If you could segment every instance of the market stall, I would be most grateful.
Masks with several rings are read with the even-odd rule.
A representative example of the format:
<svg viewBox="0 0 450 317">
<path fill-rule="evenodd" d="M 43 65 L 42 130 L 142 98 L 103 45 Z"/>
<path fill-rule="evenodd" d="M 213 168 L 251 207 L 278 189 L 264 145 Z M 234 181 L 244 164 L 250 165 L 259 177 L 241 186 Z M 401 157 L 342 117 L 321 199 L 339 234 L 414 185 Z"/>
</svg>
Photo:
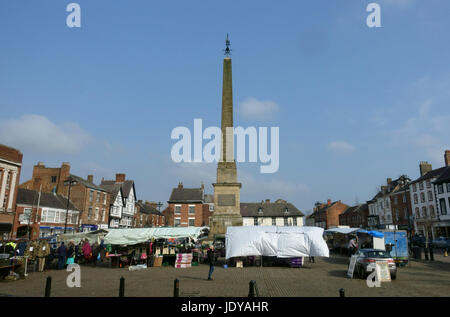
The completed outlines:
<svg viewBox="0 0 450 317">
<path fill-rule="evenodd" d="M 106 245 L 110 246 L 110 251 L 108 255 L 111 259 L 112 267 L 130 267 L 140 265 L 152 266 L 157 267 L 162 266 L 189 267 L 188 262 L 195 266 L 200 261 L 201 255 L 199 248 L 202 237 L 207 236 L 209 229 L 208 227 L 166 227 L 162 228 L 117 229 L 113 229 L 103 238 Z M 180 262 L 179 254 L 184 254 L 183 261 Z M 190 261 L 186 261 L 187 257 Z M 191 254 L 192 256 L 186 255 Z"/>
<path fill-rule="evenodd" d="M 237 257 L 260 256 L 265 256 L 281 258 L 295 258 L 315 256 L 324 257 L 329 257 L 329 250 L 323 238 L 323 229 L 318 227 L 298 227 L 292 226 L 288 227 L 266 226 L 244 226 L 240 227 L 228 227 L 226 235 L 226 259 Z"/>
<path fill-rule="evenodd" d="M 384 240 L 384 236 L 382 232 L 370 230 L 370 231 L 359 228 L 334 228 L 323 231 L 326 239 L 327 243 L 330 250 L 336 250 L 342 253 L 348 253 L 348 246 L 350 238 L 353 236 L 358 238 L 358 243 L 360 248 L 373 248 L 383 250 L 385 250 Z"/>
</svg>

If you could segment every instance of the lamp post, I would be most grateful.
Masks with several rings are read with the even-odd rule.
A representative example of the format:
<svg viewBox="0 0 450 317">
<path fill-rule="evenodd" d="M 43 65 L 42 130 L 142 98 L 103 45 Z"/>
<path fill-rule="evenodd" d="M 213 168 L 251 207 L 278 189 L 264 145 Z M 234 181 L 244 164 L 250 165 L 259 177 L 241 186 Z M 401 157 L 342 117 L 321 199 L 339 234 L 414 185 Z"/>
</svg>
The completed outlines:
<svg viewBox="0 0 450 317">
<path fill-rule="evenodd" d="M 70 196 L 71 188 L 72 185 L 76 185 L 78 183 L 71 177 L 69 177 L 64 183 L 65 186 L 69 186 L 67 204 L 66 213 L 64 230 L 64 234 L 66 233 L 67 227 L 67 222 L 69 211 Z"/>
</svg>

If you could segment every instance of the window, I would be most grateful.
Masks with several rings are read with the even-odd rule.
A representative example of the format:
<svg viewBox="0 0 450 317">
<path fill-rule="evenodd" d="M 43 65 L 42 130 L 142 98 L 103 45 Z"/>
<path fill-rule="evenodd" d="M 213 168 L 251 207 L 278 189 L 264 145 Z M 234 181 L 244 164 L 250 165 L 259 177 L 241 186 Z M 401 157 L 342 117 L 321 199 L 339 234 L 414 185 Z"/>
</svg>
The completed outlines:
<svg viewBox="0 0 450 317">
<path fill-rule="evenodd" d="M 442 194 L 444 191 L 443 184 L 439 184 L 438 187 L 438 194 Z"/>
<path fill-rule="evenodd" d="M 191 226 L 195 226 L 195 218 L 189 218 L 189 224 L 187 225 Z"/>
<path fill-rule="evenodd" d="M 107 198 L 107 194 L 105 193 L 103 193 L 103 203 L 105 206 Z"/>
<path fill-rule="evenodd" d="M 444 198 L 440 199 L 440 207 L 441 213 L 442 215 L 446 215 L 447 213 L 447 209 L 446 202 Z M 449 199 L 450 201 L 450 198 Z"/>
<path fill-rule="evenodd" d="M 276 226 L 276 217 L 272 217 L 272 226 Z"/>
<path fill-rule="evenodd" d="M 99 214 L 99 209 L 97 206 L 95 213 L 95 220 L 98 220 Z"/>
<path fill-rule="evenodd" d="M 420 219 L 420 216 L 419 209 L 417 206 L 415 209 L 415 215 L 416 219 Z"/>
<path fill-rule="evenodd" d="M 214 211 L 214 204 L 209 204 L 209 211 L 212 212 Z"/>
<path fill-rule="evenodd" d="M 418 198 L 417 194 L 414 194 L 414 203 L 417 204 L 418 204 Z"/>
<path fill-rule="evenodd" d="M 427 188 L 431 188 L 431 181 L 429 180 L 426 181 L 426 186 Z"/>
<path fill-rule="evenodd" d="M 448 183 L 446 184 L 447 190 L 447 192 L 450 193 L 450 183 Z"/>
<path fill-rule="evenodd" d="M 175 212 L 176 214 L 180 214 L 181 212 L 181 205 L 175 205 Z"/>
<path fill-rule="evenodd" d="M 89 201 L 92 202 L 93 200 L 93 192 L 94 194 L 93 190 L 90 190 L 90 192 Z"/>
<path fill-rule="evenodd" d="M 79 223 L 78 222 L 78 213 L 71 213 L 70 218 L 70 223 L 75 224 Z"/>
<path fill-rule="evenodd" d="M 180 218 L 175 218 L 174 221 L 174 225 L 175 227 L 179 227 L 180 225 Z"/>
<path fill-rule="evenodd" d="M 420 194 L 421 203 L 424 203 L 425 201 L 425 195 L 422 191 Z"/>
<path fill-rule="evenodd" d="M 407 198 L 405 193 L 403 196 L 403 203 L 406 203 L 407 202 Z"/>
<path fill-rule="evenodd" d="M 97 203 L 100 203 L 100 192 L 97 192 L 97 196 L 96 199 Z"/>
<path fill-rule="evenodd" d="M 435 206 L 431 205 L 429 207 L 430 212 L 430 216 L 433 218 L 434 218 L 436 217 L 434 207 Z"/>
<path fill-rule="evenodd" d="M 394 204 L 397 205 L 398 203 L 398 196 L 395 196 L 394 199 Z"/>
<path fill-rule="evenodd" d="M 195 205 L 193 206 L 194 205 L 190 205 L 189 208 L 189 214 L 195 214 Z"/>
<path fill-rule="evenodd" d="M 258 218 L 256 217 L 254 217 L 254 226 L 258 226 Z"/>
<path fill-rule="evenodd" d="M 297 219 L 295 216 L 293 219 L 293 225 L 296 226 L 297 226 Z"/>
<path fill-rule="evenodd" d="M 422 214 L 423 218 L 427 218 L 428 217 L 427 210 L 426 206 L 422 207 Z"/>
<path fill-rule="evenodd" d="M 56 183 L 57 181 L 57 176 L 51 176 L 51 183 Z"/>
<path fill-rule="evenodd" d="M 286 217 L 284 217 L 284 226 L 288 226 L 288 218 Z"/>
<path fill-rule="evenodd" d="M 88 213 L 88 220 L 90 220 L 92 216 L 92 208 L 93 210 L 92 205 L 90 208 L 89 206 Z"/>
<path fill-rule="evenodd" d="M 389 209 L 389 200 L 386 200 L 386 205 L 385 203 L 387 209 L 388 207 Z"/>
<path fill-rule="evenodd" d="M 425 189 L 424 188 L 423 182 L 420 182 L 419 185 L 419 189 L 421 190 Z"/>
<path fill-rule="evenodd" d="M 432 191 L 428 191 L 428 199 L 429 201 L 433 201 L 433 196 Z"/>
<path fill-rule="evenodd" d="M 105 220 L 105 208 L 102 208 L 102 222 L 106 221 Z"/>
<path fill-rule="evenodd" d="M 416 192 L 417 190 L 416 184 L 413 184 L 413 191 Z"/>
</svg>

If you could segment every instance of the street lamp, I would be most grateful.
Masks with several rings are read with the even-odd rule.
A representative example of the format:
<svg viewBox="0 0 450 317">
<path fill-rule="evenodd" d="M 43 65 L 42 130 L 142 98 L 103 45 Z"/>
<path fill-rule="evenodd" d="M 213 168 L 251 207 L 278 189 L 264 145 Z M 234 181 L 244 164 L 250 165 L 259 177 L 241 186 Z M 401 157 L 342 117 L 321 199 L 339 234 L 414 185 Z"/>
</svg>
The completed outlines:
<svg viewBox="0 0 450 317">
<path fill-rule="evenodd" d="M 67 205 L 65 221 L 64 234 L 66 233 L 67 227 L 67 222 L 69 211 L 70 194 L 71 188 L 72 185 L 76 185 L 78 183 L 71 177 L 70 177 L 64 181 L 64 183 L 65 186 L 69 186 L 68 194 Z"/>
</svg>

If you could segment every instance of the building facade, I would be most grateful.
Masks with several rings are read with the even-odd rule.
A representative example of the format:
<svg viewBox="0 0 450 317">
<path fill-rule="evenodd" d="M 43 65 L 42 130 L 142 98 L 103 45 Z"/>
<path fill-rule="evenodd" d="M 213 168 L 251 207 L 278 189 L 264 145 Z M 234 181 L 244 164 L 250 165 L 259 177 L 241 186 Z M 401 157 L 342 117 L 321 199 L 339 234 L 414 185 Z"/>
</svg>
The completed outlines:
<svg viewBox="0 0 450 317">
<path fill-rule="evenodd" d="M 116 196 L 114 202 L 110 207 L 113 211 L 112 215 L 110 218 L 109 224 L 113 228 L 132 228 L 134 225 L 135 211 L 136 201 L 136 196 L 135 185 L 133 180 L 126 180 L 126 174 L 116 174 L 116 180 L 102 180 L 100 187 L 104 188 L 117 188 L 120 186 L 121 190 Z M 120 203 L 121 198 L 123 202 L 119 218 Z"/>
<path fill-rule="evenodd" d="M 343 204 L 340 200 L 333 202 L 328 198 L 327 203 L 322 203 L 318 202 L 315 204 L 313 216 L 314 222 L 314 226 L 320 227 L 326 229 L 340 226 L 339 225 L 339 216 L 350 206 Z"/>
<path fill-rule="evenodd" d="M 434 227 L 434 237 L 450 237 L 450 166 L 448 165 L 450 160 L 450 151 L 446 151 L 447 160 L 446 161 L 446 169 L 438 179 L 433 183 L 434 187 L 434 191 L 436 196 L 436 200 L 437 222 Z"/>
<path fill-rule="evenodd" d="M 79 212 L 71 201 L 68 203 L 67 198 L 61 195 L 19 188 L 18 191 L 16 209 L 16 215 L 14 223 L 14 238 L 22 238 L 35 239 L 52 235 L 59 234 L 66 232 L 72 232 L 77 229 L 79 218 Z M 69 211 L 67 215 L 67 206 Z"/>
<path fill-rule="evenodd" d="M 139 200 L 136 204 L 136 210 L 134 227 L 137 228 L 161 227 L 165 226 L 165 218 L 163 214 L 157 210 L 157 202 L 151 202 Z"/>
<path fill-rule="evenodd" d="M 204 186 L 202 184 L 201 188 L 184 188 L 183 184 L 180 182 L 177 188 L 173 189 L 166 209 L 163 213 L 166 218 L 168 226 L 181 227 L 193 226 L 198 227 L 208 225 L 211 214 L 210 210 L 211 202 L 205 202 Z"/>
<path fill-rule="evenodd" d="M 70 199 L 80 213 L 79 222 L 77 228 L 78 231 L 86 232 L 95 230 L 108 228 L 108 216 L 110 201 L 110 194 L 103 188 L 94 184 L 94 175 L 88 175 L 87 180 L 70 173 L 70 163 L 62 163 L 61 168 L 48 168 L 43 163 L 39 162 L 33 169 L 32 179 L 20 185 L 21 188 L 44 192 L 52 192 L 65 197 L 68 197 L 70 186 Z M 69 179 L 72 181 L 72 185 L 69 186 L 64 183 Z"/>
<path fill-rule="evenodd" d="M 360 205 L 349 207 L 341 214 L 339 216 L 339 222 L 340 226 L 348 226 L 351 228 L 368 228 L 368 223 L 369 209 L 367 204 L 360 204 Z"/>
<path fill-rule="evenodd" d="M 272 203 L 268 200 L 258 203 L 240 203 L 240 209 L 243 220 L 243 225 L 246 226 L 304 226 L 304 214 L 292 204 L 280 199 Z"/>
<path fill-rule="evenodd" d="M 7 239 L 12 236 L 16 202 L 23 156 L 19 150 L 0 144 L 0 237 Z"/>
</svg>

